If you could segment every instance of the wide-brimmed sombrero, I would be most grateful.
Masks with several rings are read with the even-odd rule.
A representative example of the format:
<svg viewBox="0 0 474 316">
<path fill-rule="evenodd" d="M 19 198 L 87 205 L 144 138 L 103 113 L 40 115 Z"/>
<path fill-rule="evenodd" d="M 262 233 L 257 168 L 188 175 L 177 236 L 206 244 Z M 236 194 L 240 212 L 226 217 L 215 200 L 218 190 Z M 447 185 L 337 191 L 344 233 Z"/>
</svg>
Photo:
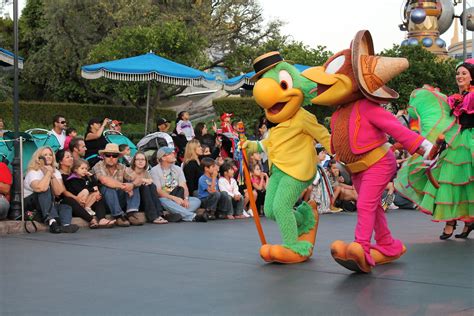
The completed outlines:
<svg viewBox="0 0 474 316">
<path fill-rule="evenodd" d="M 385 85 L 388 82 L 393 78 L 408 68 L 409 64 L 407 58 L 397 58 L 391 57 L 375 56 L 372 37 L 368 30 L 360 30 L 356 35 L 352 43 L 351 51 L 352 61 L 355 78 L 364 96 L 373 101 L 378 103 L 390 101 L 398 98 L 399 94 L 397 92 Z"/>
</svg>

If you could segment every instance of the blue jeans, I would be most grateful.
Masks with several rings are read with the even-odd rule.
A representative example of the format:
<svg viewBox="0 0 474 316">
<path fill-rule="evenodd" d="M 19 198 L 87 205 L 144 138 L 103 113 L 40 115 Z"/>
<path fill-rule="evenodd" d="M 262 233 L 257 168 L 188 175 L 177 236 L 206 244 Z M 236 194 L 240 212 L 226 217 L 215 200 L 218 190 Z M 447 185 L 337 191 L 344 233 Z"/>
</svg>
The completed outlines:
<svg viewBox="0 0 474 316">
<path fill-rule="evenodd" d="M 140 197 L 139 188 L 133 188 L 133 195 L 130 197 L 128 193 L 124 191 L 120 190 L 112 189 L 105 186 L 102 186 L 100 190 L 102 194 L 106 204 L 110 211 L 113 217 L 119 217 L 124 215 L 123 209 L 126 209 L 126 213 L 133 212 L 137 212 L 139 208 L 140 202 Z"/>
<path fill-rule="evenodd" d="M 72 208 L 65 204 L 60 204 L 54 203 L 53 195 L 49 187 L 48 190 L 44 192 L 35 192 L 29 196 L 25 198 L 24 203 L 26 211 L 36 210 L 40 213 L 42 218 L 44 222 L 48 224 L 49 220 L 59 218 L 62 225 L 67 225 L 71 223 L 72 217 Z"/>
<path fill-rule="evenodd" d="M 194 219 L 196 210 L 200 207 L 201 203 L 201 202 L 198 198 L 189 196 L 189 206 L 190 207 L 186 208 L 167 198 L 160 198 L 160 201 L 164 209 L 172 213 L 175 213 L 181 215 L 183 219 L 183 221 L 191 221 Z"/>
</svg>

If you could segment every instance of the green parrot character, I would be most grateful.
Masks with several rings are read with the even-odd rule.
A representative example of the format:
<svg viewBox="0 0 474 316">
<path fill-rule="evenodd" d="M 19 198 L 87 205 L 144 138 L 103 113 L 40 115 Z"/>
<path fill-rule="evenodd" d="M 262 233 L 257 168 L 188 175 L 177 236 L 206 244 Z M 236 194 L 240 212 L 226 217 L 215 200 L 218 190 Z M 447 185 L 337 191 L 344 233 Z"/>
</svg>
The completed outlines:
<svg viewBox="0 0 474 316">
<path fill-rule="evenodd" d="M 260 254 L 263 259 L 268 262 L 293 263 L 303 262 L 311 256 L 314 246 L 318 223 L 318 215 L 315 201 L 303 202 L 295 211 L 293 208 L 301 194 L 312 182 L 315 176 L 318 160 L 315 148 L 314 140 L 322 144 L 326 149 L 330 151 L 330 135 L 326 128 L 318 122 L 314 115 L 303 109 L 302 105 L 311 104 L 310 100 L 317 96 L 317 84 L 302 76 L 294 66 L 284 60 L 278 52 L 271 52 L 258 57 L 254 62 L 255 76 L 251 78 L 256 81 L 253 92 L 257 104 L 264 109 L 266 118 L 277 125 L 271 128 L 267 138 L 261 141 L 247 141 L 244 145 L 250 152 L 265 151 L 269 157 L 271 174 L 267 189 L 264 206 L 265 216 L 277 222 L 283 241 L 282 245 L 275 245 L 267 244 L 261 247 Z"/>
</svg>

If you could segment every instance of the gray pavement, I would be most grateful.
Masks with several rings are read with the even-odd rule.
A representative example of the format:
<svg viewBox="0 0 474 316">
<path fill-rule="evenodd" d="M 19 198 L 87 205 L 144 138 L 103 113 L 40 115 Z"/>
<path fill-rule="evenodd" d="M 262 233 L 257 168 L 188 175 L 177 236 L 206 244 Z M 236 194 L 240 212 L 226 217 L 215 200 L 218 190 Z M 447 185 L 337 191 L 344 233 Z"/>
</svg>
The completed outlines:
<svg viewBox="0 0 474 316">
<path fill-rule="evenodd" d="M 398 262 L 378 267 L 369 275 L 353 274 L 336 264 L 330 256 L 329 247 L 334 239 L 351 241 L 356 215 L 348 213 L 322 215 L 314 256 L 309 262 L 296 265 L 265 264 L 258 255 L 260 244 L 253 220 L 218 221 L 206 223 L 184 223 L 101 230 L 80 229 L 79 233 L 54 235 L 47 233 L 12 235 L 0 237 L 0 315 L 7 315 L 385 315 L 474 315 L 473 267 L 474 259 L 474 239 L 440 241 L 438 237 L 443 225 L 430 222 L 429 217 L 416 211 L 397 210 L 388 213 L 389 223 L 395 236 L 403 240 L 409 250 Z M 275 222 L 263 220 L 264 230 L 268 241 L 275 243 L 280 240 Z"/>
</svg>

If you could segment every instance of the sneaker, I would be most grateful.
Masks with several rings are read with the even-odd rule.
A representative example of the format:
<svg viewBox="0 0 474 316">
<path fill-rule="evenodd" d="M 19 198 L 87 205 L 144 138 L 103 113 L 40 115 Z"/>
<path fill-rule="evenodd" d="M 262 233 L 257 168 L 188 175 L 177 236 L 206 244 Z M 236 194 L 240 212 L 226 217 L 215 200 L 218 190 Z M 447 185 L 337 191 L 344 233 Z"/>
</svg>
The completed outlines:
<svg viewBox="0 0 474 316">
<path fill-rule="evenodd" d="M 251 209 L 247 210 L 247 212 L 248 216 L 249 214 L 249 217 L 253 217 L 253 211 L 254 210 Z"/>
<path fill-rule="evenodd" d="M 207 222 L 208 220 L 208 215 L 205 213 L 204 213 L 200 215 L 196 214 L 194 218 L 193 217 L 193 222 Z"/>
<path fill-rule="evenodd" d="M 249 218 L 250 216 L 246 210 L 243 210 L 243 215 L 245 218 Z"/>
<path fill-rule="evenodd" d="M 333 213 L 337 213 L 342 211 L 344 209 L 337 207 L 330 207 L 330 212 Z"/>
<path fill-rule="evenodd" d="M 78 226 L 74 224 L 69 224 L 71 225 L 61 226 L 61 232 L 64 233 L 73 233 L 77 232 L 79 228 Z"/>
<path fill-rule="evenodd" d="M 128 213 L 127 214 L 127 218 L 130 224 L 131 225 L 135 226 L 139 226 L 144 224 L 144 221 L 140 219 L 137 213 L 139 212 L 130 212 Z"/>
<path fill-rule="evenodd" d="M 398 209 L 400 208 L 393 203 L 391 203 L 388 207 L 388 209 L 393 210 Z"/>
<path fill-rule="evenodd" d="M 50 233 L 57 234 L 61 233 L 62 232 L 61 227 L 56 221 L 54 221 L 49 225 L 49 229 Z"/>
<path fill-rule="evenodd" d="M 120 227 L 128 227 L 130 226 L 130 222 L 124 217 L 118 217 L 116 220 L 116 225 Z"/>
</svg>

